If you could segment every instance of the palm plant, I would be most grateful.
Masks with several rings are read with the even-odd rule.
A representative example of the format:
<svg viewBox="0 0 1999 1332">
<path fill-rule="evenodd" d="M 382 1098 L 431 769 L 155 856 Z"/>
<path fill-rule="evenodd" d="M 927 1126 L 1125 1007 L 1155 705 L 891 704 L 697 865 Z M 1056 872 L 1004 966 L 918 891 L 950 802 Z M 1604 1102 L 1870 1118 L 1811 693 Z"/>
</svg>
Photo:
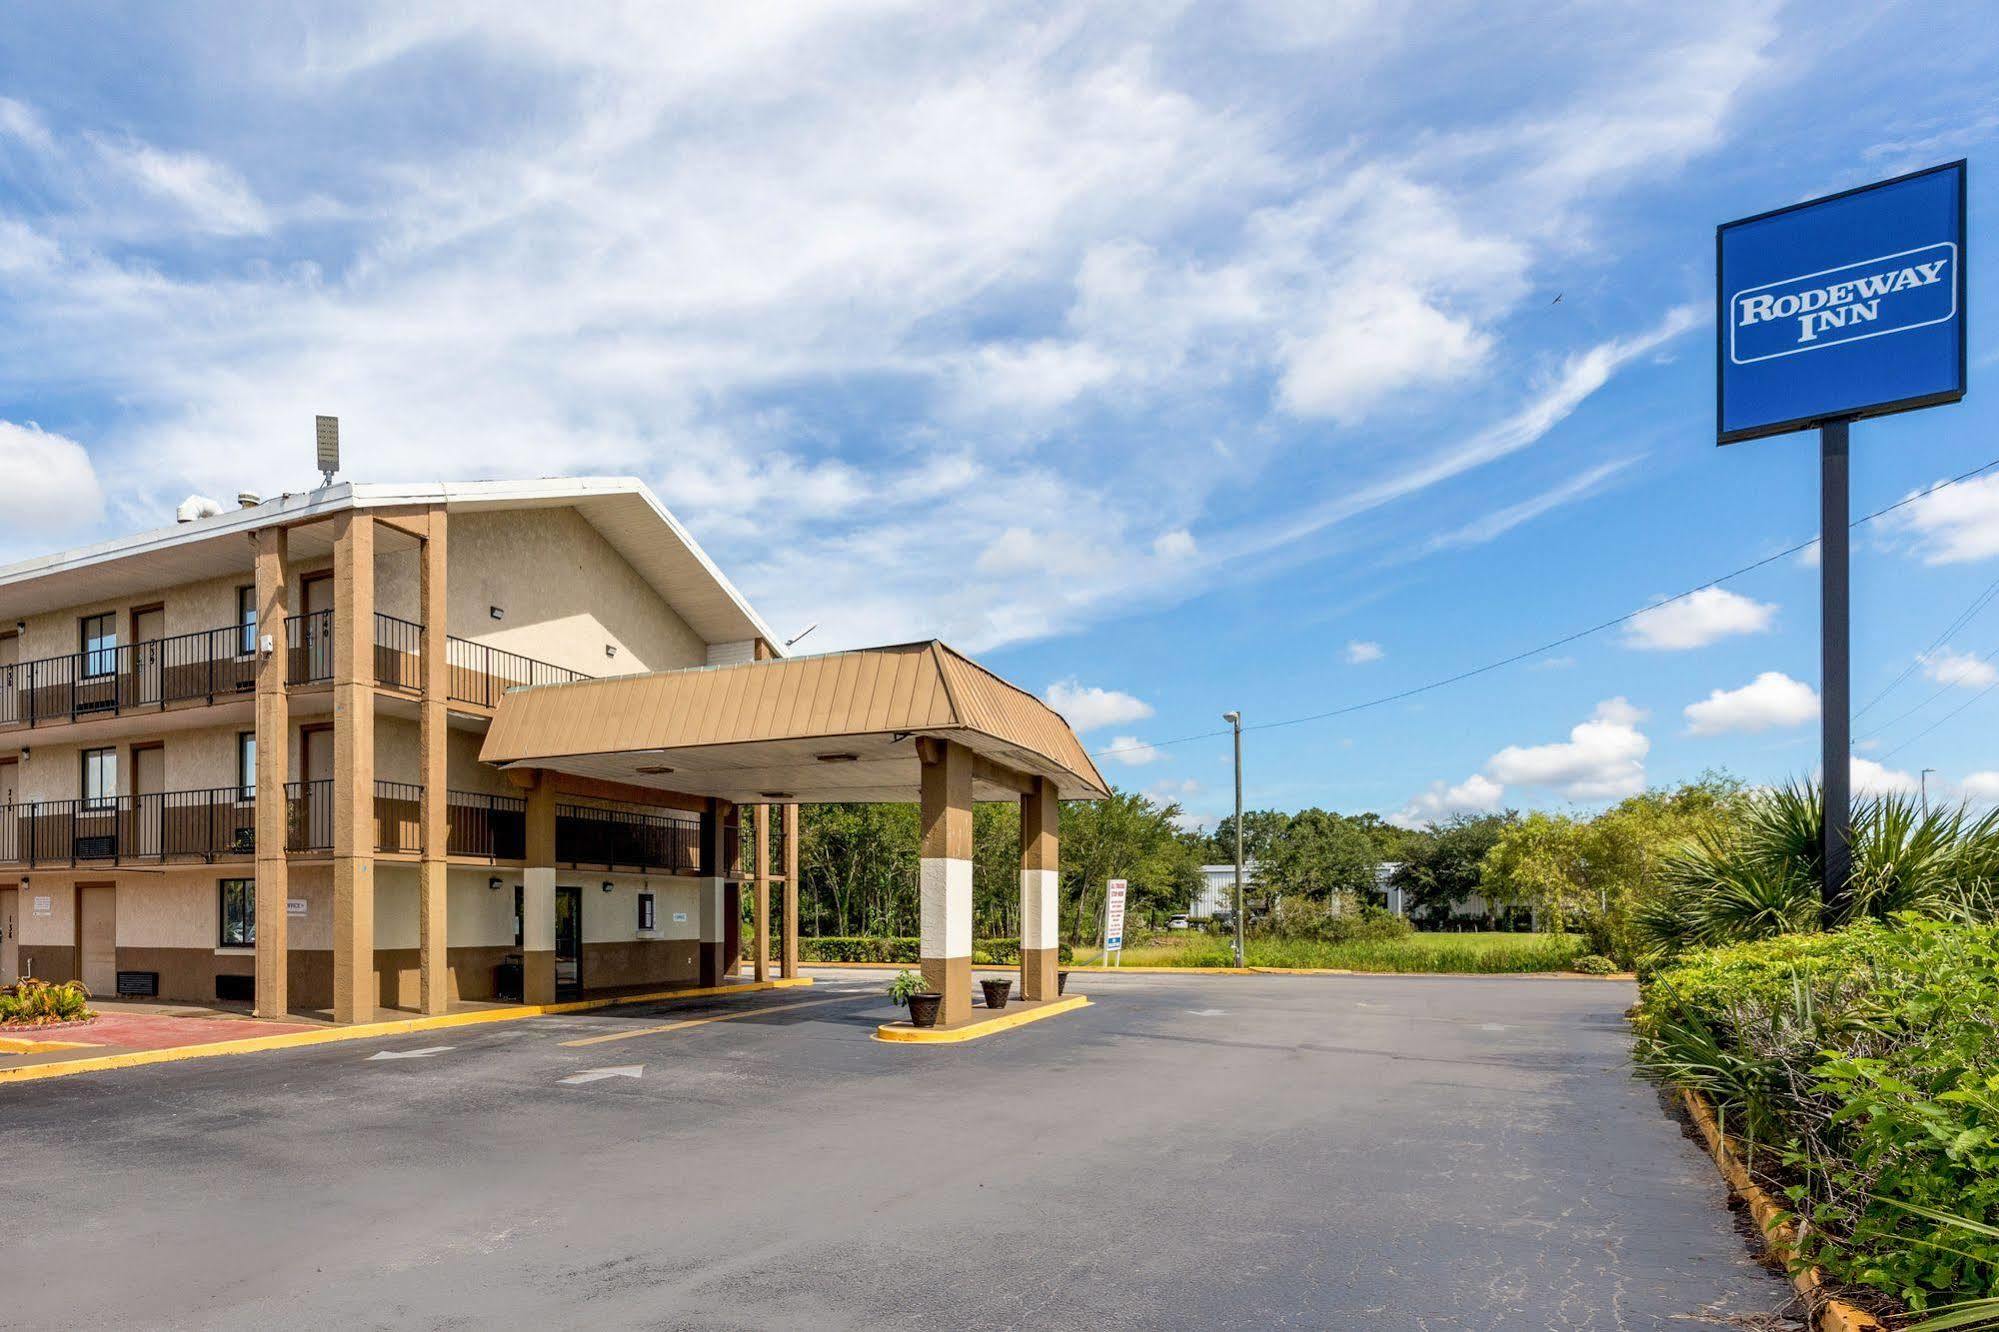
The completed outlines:
<svg viewBox="0 0 1999 1332">
<path fill-rule="evenodd" d="M 1828 919 L 1823 913 L 1822 794 L 1817 785 L 1794 783 L 1752 795 L 1731 824 L 1703 832 L 1665 857 L 1662 892 L 1636 909 L 1633 920 L 1652 962 L 1692 947 L 1758 939 L 1910 911 L 1943 918 L 1991 921 L 1999 894 L 1999 810 L 1974 819 L 1962 806 L 1925 809 L 1903 796 L 1887 796 L 1861 802 L 1853 814 L 1850 889 Z"/>
</svg>

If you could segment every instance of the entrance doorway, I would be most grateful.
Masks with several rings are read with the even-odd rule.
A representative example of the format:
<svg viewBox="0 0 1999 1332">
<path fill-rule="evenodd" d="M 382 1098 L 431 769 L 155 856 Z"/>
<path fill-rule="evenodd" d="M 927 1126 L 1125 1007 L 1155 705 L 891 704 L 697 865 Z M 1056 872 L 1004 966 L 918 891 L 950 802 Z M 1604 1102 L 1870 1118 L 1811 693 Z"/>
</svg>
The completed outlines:
<svg viewBox="0 0 1999 1332">
<path fill-rule="evenodd" d="M 555 982 L 558 996 L 573 996 L 580 993 L 583 984 L 582 965 L 582 889 L 576 886 L 558 886 L 555 891 Z"/>
<path fill-rule="evenodd" d="M 19 980 L 17 924 L 18 889 L 12 886 L 0 889 L 0 985 L 10 985 Z"/>
<path fill-rule="evenodd" d="M 77 886 L 78 902 L 77 924 L 79 955 L 79 978 L 93 995 L 114 995 L 116 991 L 116 887 L 111 884 L 90 884 Z"/>
</svg>

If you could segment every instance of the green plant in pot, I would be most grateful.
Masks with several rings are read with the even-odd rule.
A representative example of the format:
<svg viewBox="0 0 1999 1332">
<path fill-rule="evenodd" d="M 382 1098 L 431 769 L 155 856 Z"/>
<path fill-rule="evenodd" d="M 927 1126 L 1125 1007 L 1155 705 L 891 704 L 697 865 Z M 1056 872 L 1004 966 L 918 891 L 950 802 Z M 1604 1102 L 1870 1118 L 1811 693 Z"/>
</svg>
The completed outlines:
<svg viewBox="0 0 1999 1332">
<path fill-rule="evenodd" d="M 934 1027 L 938 1020 L 943 996 L 929 989 L 921 973 L 905 970 L 898 973 L 888 985 L 888 993 L 894 1003 L 909 1007 L 911 1024 L 917 1027 Z"/>
</svg>

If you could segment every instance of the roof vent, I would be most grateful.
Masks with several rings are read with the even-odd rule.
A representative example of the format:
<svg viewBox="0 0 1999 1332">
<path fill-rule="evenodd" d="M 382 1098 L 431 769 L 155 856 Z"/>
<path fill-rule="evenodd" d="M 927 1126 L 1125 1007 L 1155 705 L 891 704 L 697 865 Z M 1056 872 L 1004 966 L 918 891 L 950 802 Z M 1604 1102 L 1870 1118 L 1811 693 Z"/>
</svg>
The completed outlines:
<svg viewBox="0 0 1999 1332">
<path fill-rule="evenodd" d="M 256 507 L 261 501 L 261 497 L 253 492 L 239 491 L 236 497 L 239 506 L 246 509 Z"/>
<path fill-rule="evenodd" d="M 219 501 L 200 495 L 189 495 L 176 509 L 176 523 L 185 524 L 204 518 L 216 516 L 224 512 L 224 507 Z"/>
</svg>

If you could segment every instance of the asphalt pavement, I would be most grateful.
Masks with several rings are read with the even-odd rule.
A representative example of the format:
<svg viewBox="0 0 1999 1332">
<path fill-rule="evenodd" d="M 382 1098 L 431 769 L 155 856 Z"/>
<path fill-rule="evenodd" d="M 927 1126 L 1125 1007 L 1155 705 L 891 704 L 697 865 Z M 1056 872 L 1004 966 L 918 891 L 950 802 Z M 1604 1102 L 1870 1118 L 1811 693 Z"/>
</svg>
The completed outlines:
<svg viewBox="0 0 1999 1332">
<path fill-rule="evenodd" d="M 642 1006 L 0 1086 L 0 1324 L 41 1325 L 443 1327 L 489 1323 L 671 1328 L 1102 1328 L 1611 1329 L 1746 1325 L 1789 1304 L 1786 1284 L 1752 1261 L 1712 1166 L 1629 1067 L 1625 983 L 1521 978 L 1076 976 L 1093 1006 L 959 1047 L 892 1046 L 872 1040 L 885 976 L 850 972 L 755 997 Z"/>
</svg>

